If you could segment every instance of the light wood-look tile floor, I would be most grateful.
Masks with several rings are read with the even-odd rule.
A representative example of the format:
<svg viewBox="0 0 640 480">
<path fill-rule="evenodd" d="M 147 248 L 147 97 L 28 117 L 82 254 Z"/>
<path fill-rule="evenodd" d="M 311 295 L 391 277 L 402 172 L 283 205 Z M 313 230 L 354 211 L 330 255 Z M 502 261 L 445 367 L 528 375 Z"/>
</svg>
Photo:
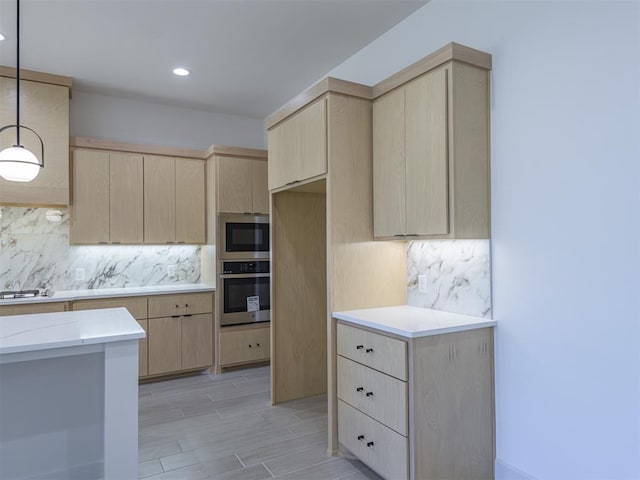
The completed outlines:
<svg viewBox="0 0 640 480">
<path fill-rule="evenodd" d="M 275 478 L 286 480 L 380 480 L 378 476 L 358 460 L 344 456 L 334 457 L 327 455 L 327 403 L 325 395 L 288 402 L 271 407 L 269 370 L 267 366 L 233 371 L 217 375 L 200 374 L 195 376 L 144 384 L 139 389 L 139 478 L 154 480 L 199 480 L 208 479 L 231 480 L 259 480 Z"/>
</svg>

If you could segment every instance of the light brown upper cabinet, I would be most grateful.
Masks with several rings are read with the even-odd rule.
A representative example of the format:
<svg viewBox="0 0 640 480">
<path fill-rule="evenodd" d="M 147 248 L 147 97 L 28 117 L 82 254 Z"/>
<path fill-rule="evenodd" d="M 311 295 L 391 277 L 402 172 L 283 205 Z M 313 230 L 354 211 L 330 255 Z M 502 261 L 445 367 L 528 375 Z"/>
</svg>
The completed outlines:
<svg viewBox="0 0 640 480">
<path fill-rule="evenodd" d="M 0 204 L 66 207 L 69 203 L 69 99 L 72 82 L 71 78 L 25 70 L 21 70 L 20 123 L 36 131 L 44 142 L 44 166 L 35 179 L 30 182 L 11 182 L 0 177 Z M 14 68 L 0 66 L 0 126 L 16 124 L 16 84 Z M 40 159 L 40 143 L 36 136 L 25 129 L 21 129 L 21 143 Z M 0 134 L 0 150 L 16 144 L 16 129 L 8 129 Z"/>
<path fill-rule="evenodd" d="M 254 213 L 269 214 L 269 197 L 267 181 L 267 162 L 262 160 L 238 157 L 217 157 L 218 198 L 217 209 L 219 213 Z"/>
<path fill-rule="evenodd" d="M 155 156 L 144 156 L 144 244 L 205 243 L 205 175 L 203 160 Z"/>
<path fill-rule="evenodd" d="M 490 238 L 489 143 L 489 78 L 490 56 L 477 51 L 477 65 L 456 60 L 454 47 L 453 59 L 428 70 L 416 67 L 418 74 L 411 78 L 405 69 L 402 76 L 382 82 L 373 89 L 383 92 L 374 100 L 373 123 L 374 236 L 378 238 Z"/>
<path fill-rule="evenodd" d="M 295 184 L 327 173 L 327 98 L 321 98 L 272 128 L 268 132 L 268 141 L 269 161 L 268 178 L 269 190 Z"/>
<path fill-rule="evenodd" d="M 73 150 L 72 161 L 73 192 L 71 209 L 71 242 L 75 244 L 140 244 L 143 239 L 143 157 L 139 155 L 105 151 Z"/>
</svg>

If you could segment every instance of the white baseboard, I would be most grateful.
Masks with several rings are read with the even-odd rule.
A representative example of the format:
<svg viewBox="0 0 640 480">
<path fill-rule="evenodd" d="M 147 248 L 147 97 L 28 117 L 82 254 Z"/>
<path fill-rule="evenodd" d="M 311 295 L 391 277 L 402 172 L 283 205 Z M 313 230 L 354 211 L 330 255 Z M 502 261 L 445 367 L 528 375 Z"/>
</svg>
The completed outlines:
<svg viewBox="0 0 640 480">
<path fill-rule="evenodd" d="M 537 478 L 500 459 L 496 459 L 495 464 L 495 480 L 538 480 Z"/>
</svg>

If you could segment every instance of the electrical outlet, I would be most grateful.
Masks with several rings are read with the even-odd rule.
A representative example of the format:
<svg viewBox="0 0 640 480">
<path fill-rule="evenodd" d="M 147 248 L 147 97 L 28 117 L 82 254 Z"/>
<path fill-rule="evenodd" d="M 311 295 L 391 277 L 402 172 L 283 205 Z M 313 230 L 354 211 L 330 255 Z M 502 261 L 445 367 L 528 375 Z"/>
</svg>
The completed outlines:
<svg viewBox="0 0 640 480">
<path fill-rule="evenodd" d="M 85 272 L 84 268 L 76 268 L 75 271 L 75 280 L 78 281 L 83 281 L 85 278 Z"/>
<path fill-rule="evenodd" d="M 176 265 L 174 264 L 172 265 L 168 265 L 167 270 L 167 274 L 169 278 L 175 278 L 177 275 Z"/>
<path fill-rule="evenodd" d="M 418 289 L 420 293 L 427 293 L 427 276 L 425 275 L 418 275 Z"/>
</svg>

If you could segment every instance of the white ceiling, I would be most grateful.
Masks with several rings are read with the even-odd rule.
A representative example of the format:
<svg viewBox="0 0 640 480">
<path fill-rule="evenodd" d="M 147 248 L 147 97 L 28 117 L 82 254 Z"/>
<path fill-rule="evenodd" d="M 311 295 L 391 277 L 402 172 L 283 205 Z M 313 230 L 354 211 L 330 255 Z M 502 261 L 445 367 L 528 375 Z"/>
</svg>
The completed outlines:
<svg viewBox="0 0 640 480">
<path fill-rule="evenodd" d="M 412 0 L 21 0 L 21 63 L 24 68 L 74 77 L 74 90 L 110 94 L 257 118 L 263 118 L 427 2 Z M 0 64 L 15 66 L 15 0 L 0 0 L 0 31 L 7 39 L 0 44 Z M 180 78 L 170 72 L 177 65 L 191 69 L 192 76 Z"/>
</svg>

